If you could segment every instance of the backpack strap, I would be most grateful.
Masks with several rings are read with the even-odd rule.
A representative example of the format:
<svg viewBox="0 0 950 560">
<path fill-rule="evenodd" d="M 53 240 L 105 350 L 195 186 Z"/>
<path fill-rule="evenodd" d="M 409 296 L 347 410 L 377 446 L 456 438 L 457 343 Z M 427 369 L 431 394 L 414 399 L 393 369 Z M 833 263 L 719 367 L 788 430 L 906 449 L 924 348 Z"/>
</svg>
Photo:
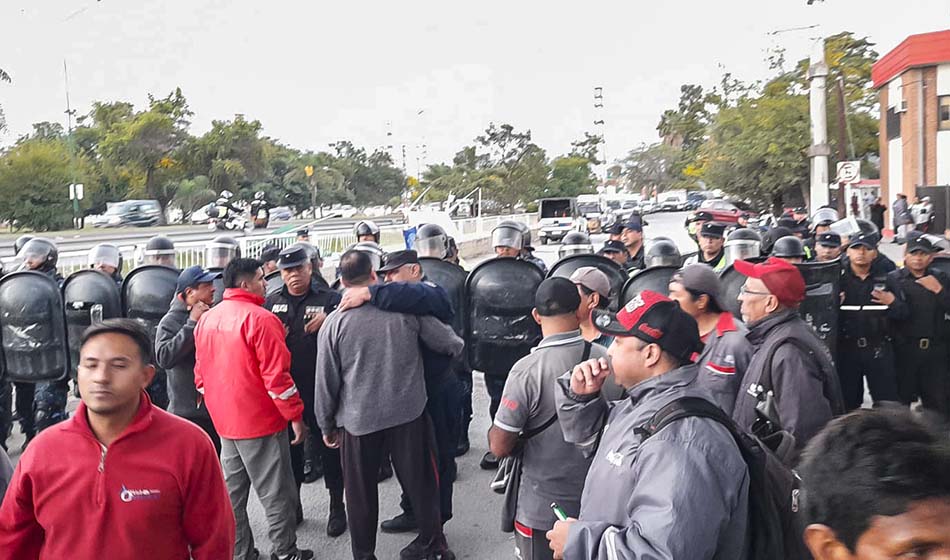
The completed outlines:
<svg viewBox="0 0 950 560">
<path fill-rule="evenodd" d="M 556 413 L 550 417 L 545 423 L 533 429 L 525 430 L 521 435 L 519 439 L 526 440 L 531 438 L 543 432 L 544 431 L 557 421 L 558 418 Z M 592 343 L 585 341 L 584 349 L 580 363 L 588 360 L 592 349 Z"/>
<path fill-rule="evenodd" d="M 669 403 L 655 413 L 648 423 L 635 429 L 635 433 L 640 434 L 644 441 L 675 421 L 691 417 L 698 417 L 711 419 L 724 426 L 738 443 L 740 437 L 733 421 L 716 405 L 700 397 L 681 397 Z"/>
<path fill-rule="evenodd" d="M 762 396 L 774 390 L 774 382 L 772 376 L 772 366 L 774 357 L 778 350 L 786 344 L 790 344 L 806 354 L 813 356 L 820 370 L 819 375 L 823 390 L 823 395 L 829 403 L 834 417 L 845 413 L 842 395 L 837 375 L 834 370 L 828 371 L 825 362 L 816 350 L 809 345 L 805 340 L 793 336 L 784 339 L 770 347 L 764 362 L 765 370 L 760 382 Z M 779 400 L 782 395 L 776 395 Z"/>
</svg>

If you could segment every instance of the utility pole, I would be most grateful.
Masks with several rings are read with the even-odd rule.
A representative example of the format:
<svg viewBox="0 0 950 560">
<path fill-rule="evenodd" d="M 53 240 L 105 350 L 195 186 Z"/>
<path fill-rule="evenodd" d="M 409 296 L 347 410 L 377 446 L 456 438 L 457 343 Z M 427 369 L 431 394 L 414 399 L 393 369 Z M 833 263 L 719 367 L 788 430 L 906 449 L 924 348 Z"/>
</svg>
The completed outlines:
<svg viewBox="0 0 950 560">
<path fill-rule="evenodd" d="M 848 161 L 846 156 L 845 147 L 848 141 L 846 137 L 850 136 L 848 129 L 845 98 L 844 91 L 843 78 L 839 76 L 836 83 L 837 94 L 838 122 L 838 141 L 837 156 L 839 162 Z M 837 208 L 839 216 L 842 218 L 847 215 L 847 203 L 845 189 L 846 183 L 840 182 L 838 184 Z M 851 159 L 854 160 L 854 151 L 853 144 L 849 144 Z"/>
<path fill-rule="evenodd" d="M 809 96 L 812 144 L 807 152 L 811 162 L 811 171 L 809 208 L 811 212 L 822 206 L 827 205 L 829 200 L 829 183 L 828 160 L 830 153 L 830 147 L 827 142 L 827 115 L 826 102 L 827 88 L 826 84 L 828 69 L 825 59 L 825 43 L 823 38 L 819 38 L 815 43 L 811 54 L 808 75 L 810 86 Z"/>
<path fill-rule="evenodd" d="M 72 119 L 76 111 L 70 107 L 68 72 L 66 60 L 64 58 L 64 78 L 66 106 L 68 141 L 70 149 L 70 163 L 72 179 L 72 183 L 69 187 L 70 197 L 72 201 L 73 217 L 73 225 L 75 229 L 82 229 L 84 225 L 84 221 L 80 214 L 80 200 L 82 197 L 82 189 L 78 187 L 76 177 L 77 171 L 76 150 L 75 141 L 73 137 Z"/>
<path fill-rule="evenodd" d="M 602 148 L 603 172 L 603 182 L 606 183 L 607 179 L 607 175 L 609 167 L 607 158 L 606 131 L 606 125 L 604 117 L 604 108 L 603 87 L 598 86 L 594 88 L 593 103 L 596 118 L 594 122 L 594 126 L 601 126 L 600 136 Z"/>
</svg>

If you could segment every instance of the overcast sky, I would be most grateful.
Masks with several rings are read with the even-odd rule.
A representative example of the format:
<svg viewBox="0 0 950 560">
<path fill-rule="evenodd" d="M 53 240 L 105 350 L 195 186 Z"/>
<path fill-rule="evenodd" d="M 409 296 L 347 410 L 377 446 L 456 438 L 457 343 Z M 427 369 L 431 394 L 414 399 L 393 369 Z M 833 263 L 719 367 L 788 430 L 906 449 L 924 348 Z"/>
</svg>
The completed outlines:
<svg viewBox="0 0 950 560">
<path fill-rule="evenodd" d="M 791 61 L 807 56 L 817 29 L 769 35 L 770 31 L 820 23 L 823 35 L 845 30 L 869 36 L 883 55 L 910 34 L 950 28 L 950 3 L 946 0 L 859 1 L 829 0 L 823 5 L 806 6 L 806 0 L 642 1 L 486 0 L 462 3 L 449 0 L 358 1 L 294 0 L 249 1 L 235 0 L 1 0 L 0 5 L 0 66 L 12 76 L 13 84 L 0 83 L 0 100 L 10 128 L 0 140 L 8 145 L 38 120 L 65 122 L 63 59 L 69 64 L 71 104 L 84 114 L 93 100 L 128 100 L 142 108 L 149 92 L 161 97 L 180 85 L 194 112 L 192 133 L 203 133 L 214 119 L 230 119 L 236 112 L 261 121 L 267 134 L 297 148 L 319 150 L 341 138 L 372 148 L 386 145 L 387 122 L 391 122 L 395 144 L 407 144 L 408 172 L 415 174 L 418 144 L 428 144 L 428 163 L 448 160 L 492 121 L 531 130 L 535 141 L 553 155 L 565 152 L 573 140 L 594 129 L 593 87 L 603 86 L 608 156 L 613 159 L 641 143 L 657 141 L 656 124 L 662 111 L 676 104 L 681 83 L 716 84 L 724 69 L 747 81 L 767 76 L 767 50 L 784 45 Z"/>
</svg>

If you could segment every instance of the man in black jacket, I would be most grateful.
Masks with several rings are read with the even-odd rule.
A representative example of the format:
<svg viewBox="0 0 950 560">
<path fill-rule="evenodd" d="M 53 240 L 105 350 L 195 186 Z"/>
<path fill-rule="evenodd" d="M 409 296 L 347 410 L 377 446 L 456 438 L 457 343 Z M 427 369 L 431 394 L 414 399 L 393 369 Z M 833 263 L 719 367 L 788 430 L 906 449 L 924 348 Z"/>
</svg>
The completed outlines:
<svg viewBox="0 0 950 560">
<path fill-rule="evenodd" d="M 304 421 L 315 435 L 314 444 L 320 456 L 324 471 L 324 481 L 330 496 L 330 508 L 326 531 L 329 537 L 338 537 L 345 531 L 347 526 L 344 502 L 343 476 L 339 449 L 329 449 L 325 444 L 314 414 L 314 400 L 318 333 L 329 312 L 336 308 L 341 297 L 337 292 L 314 285 L 310 279 L 313 272 L 310 253 L 299 243 L 280 251 L 277 262 L 284 284 L 280 291 L 268 295 L 263 307 L 274 313 L 283 323 L 286 333 L 286 343 L 291 355 L 291 375 L 304 403 Z M 302 509 L 299 499 L 299 490 L 305 479 L 304 467 L 305 461 L 303 446 L 291 446 L 292 469 L 298 490 L 298 522 L 302 521 Z"/>
<path fill-rule="evenodd" d="M 209 435 L 219 455 L 221 448 L 220 440 L 205 406 L 196 390 L 194 381 L 195 349 L 194 329 L 201 316 L 211 307 L 214 297 L 214 281 L 221 273 L 203 270 L 200 266 L 191 266 L 180 273 L 175 297 L 167 314 L 162 318 L 157 327 L 155 349 L 157 364 L 166 370 L 169 400 L 168 412 L 188 420 L 202 428 Z"/>
</svg>

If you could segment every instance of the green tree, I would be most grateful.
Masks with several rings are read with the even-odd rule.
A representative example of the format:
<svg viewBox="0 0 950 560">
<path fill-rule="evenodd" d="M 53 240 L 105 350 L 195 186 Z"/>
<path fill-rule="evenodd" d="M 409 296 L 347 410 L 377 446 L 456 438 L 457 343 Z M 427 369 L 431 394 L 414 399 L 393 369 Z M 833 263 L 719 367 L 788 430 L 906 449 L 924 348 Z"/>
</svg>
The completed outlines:
<svg viewBox="0 0 950 560">
<path fill-rule="evenodd" d="M 216 192 L 210 188 L 210 181 L 205 175 L 200 175 L 189 179 L 184 179 L 179 182 L 175 190 L 175 195 L 173 200 L 182 210 L 184 219 L 187 220 L 193 212 L 216 199 Z"/>
<path fill-rule="evenodd" d="M 595 193 L 596 178 L 591 169 L 591 161 L 585 157 L 580 157 L 568 155 L 556 158 L 551 162 L 551 175 L 539 197 L 572 197 L 582 194 Z"/>
<path fill-rule="evenodd" d="M 666 144 L 659 143 L 650 145 L 645 144 L 631 151 L 622 162 L 622 174 L 628 187 L 638 192 L 645 188 L 650 192 L 654 187 L 660 192 L 667 190 L 672 187 L 676 179 L 674 175 L 674 167 L 679 164 L 681 154 L 680 150 Z"/>
</svg>

